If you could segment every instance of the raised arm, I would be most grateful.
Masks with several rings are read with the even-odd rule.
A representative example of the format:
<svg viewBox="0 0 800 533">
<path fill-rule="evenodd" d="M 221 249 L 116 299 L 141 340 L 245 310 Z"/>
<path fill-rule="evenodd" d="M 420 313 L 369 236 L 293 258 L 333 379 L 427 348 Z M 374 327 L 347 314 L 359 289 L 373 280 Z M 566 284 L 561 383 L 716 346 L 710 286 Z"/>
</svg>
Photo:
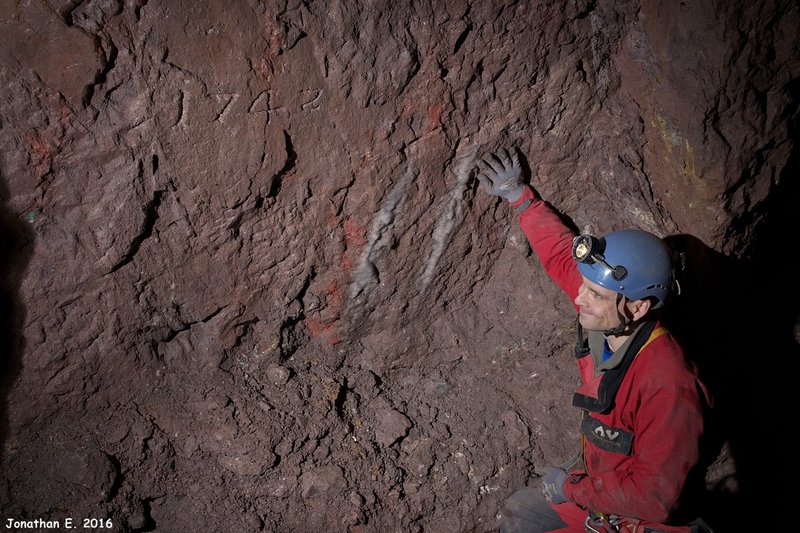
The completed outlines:
<svg viewBox="0 0 800 533">
<path fill-rule="evenodd" d="M 523 183 L 522 171 L 516 150 L 509 151 L 502 149 L 495 153 L 484 156 L 478 164 L 480 170 L 478 178 L 485 190 L 490 194 L 506 199 L 520 216 L 520 225 L 548 274 L 573 301 L 582 282 L 575 262 L 571 256 L 572 240 L 575 235 L 570 229 L 566 227 L 557 214 L 528 186 Z"/>
</svg>

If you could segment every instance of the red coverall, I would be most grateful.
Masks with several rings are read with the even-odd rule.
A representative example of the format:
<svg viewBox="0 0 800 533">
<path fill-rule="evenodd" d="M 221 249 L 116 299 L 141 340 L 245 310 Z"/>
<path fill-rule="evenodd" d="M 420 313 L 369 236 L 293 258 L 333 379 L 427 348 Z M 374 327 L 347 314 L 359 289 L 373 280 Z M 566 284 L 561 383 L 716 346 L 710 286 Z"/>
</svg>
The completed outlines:
<svg viewBox="0 0 800 533">
<path fill-rule="evenodd" d="M 571 471 L 564 486 L 564 492 L 569 501 L 552 506 L 569 527 L 558 531 L 584 531 L 583 522 L 589 509 L 622 517 L 627 527 L 620 530 L 642 532 L 646 526 L 666 533 L 691 531 L 688 526 L 664 525 L 676 508 L 689 472 L 698 462 L 700 455 L 700 441 L 703 431 L 703 410 L 708 398 L 705 388 L 685 359 L 683 350 L 672 336 L 657 324 L 648 342 L 631 363 L 621 382 L 611 405 L 602 412 L 586 412 L 581 428 L 585 440 L 584 456 L 585 470 Z M 576 298 L 582 279 L 571 253 L 573 234 L 550 208 L 527 186 L 525 193 L 512 206 L 517 207 L 529 199 L 533 203 L 520 214 L 520 225 L 549 275 L 572 300 Z M 601 375 L 595 376 L 593 359 L 590 354 L 578 359 L 583 384 L 575 395 L 596 396 Z M 609 437 L 617 437 L 612 446 Z"/>
</svg>

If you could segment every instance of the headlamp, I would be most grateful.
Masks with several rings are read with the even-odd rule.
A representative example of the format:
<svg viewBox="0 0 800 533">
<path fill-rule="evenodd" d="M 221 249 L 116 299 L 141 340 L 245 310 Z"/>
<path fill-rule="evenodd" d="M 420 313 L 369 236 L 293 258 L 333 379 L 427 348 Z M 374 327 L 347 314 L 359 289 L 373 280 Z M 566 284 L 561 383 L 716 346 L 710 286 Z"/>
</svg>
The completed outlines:
<svg viewBox="0 0 800 533">
<path fill-rule="evenodd" d="M 583 234 L 573 238 L 572 257 L 577 261 L 587 264 L 599 263 L 607 268 L 611 271 L 613 278 L 617 281 L 623 280 L 627 275 L 627 270 L 623 265 L 611 266 L 606 262 L 603 254 L 605 250 L 605 240 L 587 234 Z"/>
<path fill-rule="evenodd" d="M 575 260 L 589 264 L 593 262 L 592 256 L 602 254 L 604 247 L 600 240 L 593 236 L 587 234 L 583 234 L 576 237 L 573 242 L 572 255 Z"/>
</svg>

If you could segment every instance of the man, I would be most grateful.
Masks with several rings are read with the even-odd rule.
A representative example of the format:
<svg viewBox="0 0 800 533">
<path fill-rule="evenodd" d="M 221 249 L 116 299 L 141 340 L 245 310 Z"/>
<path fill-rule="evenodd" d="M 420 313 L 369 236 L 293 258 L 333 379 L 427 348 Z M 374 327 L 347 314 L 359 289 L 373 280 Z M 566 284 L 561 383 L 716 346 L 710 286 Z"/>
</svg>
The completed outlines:
<svg viewBox="0 0 800 533">
<path fill-rule="evenodd" d="M 506 199 L 519 215 L 521 226 L 550 277 L 571 297 L 579 314 L 576 354 L 582 383 L 574 395 L 573 404 L 582 409 L 582 455 L 568 467 L 544 469 L 541 491 L 528 486 L 510 497 L 504 509 L 501 531 L 508 533 L 555 531 L 567 532 L 620 531 L 635 533 L 670 533 L 704 531 L 699 525 L 689 525 L 681 498 L 698 465 L 707 394 L 695 372 L 686 361 L 681 347 L 653 313 L 663 305 L 673 285 L 673 270 L 668 249 L 658 237 L 638 229 L 613 232 L 600 239 L 587 235 L 576 236 L 523 180 L 516 151 L 501 150 L 485 157 L 479 164 L 479 180 L 488 193 Z"/>
</svg>

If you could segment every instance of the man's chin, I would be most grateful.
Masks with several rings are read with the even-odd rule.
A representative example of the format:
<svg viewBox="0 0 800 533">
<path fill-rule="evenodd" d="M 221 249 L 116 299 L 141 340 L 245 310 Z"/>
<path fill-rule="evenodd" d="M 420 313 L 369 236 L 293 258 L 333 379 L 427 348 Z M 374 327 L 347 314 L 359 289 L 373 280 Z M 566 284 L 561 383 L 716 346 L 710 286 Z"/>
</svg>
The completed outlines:
<svg viewBox="0 0 800 533">
<path fill-rule="evenodd" d="M 605 329 L 600 327 L 598 323 L 593 317 L 589 316 L 579 315 L 579 322 L 584 330 L 591 331 L 602 331 Z"/>
</svg>

